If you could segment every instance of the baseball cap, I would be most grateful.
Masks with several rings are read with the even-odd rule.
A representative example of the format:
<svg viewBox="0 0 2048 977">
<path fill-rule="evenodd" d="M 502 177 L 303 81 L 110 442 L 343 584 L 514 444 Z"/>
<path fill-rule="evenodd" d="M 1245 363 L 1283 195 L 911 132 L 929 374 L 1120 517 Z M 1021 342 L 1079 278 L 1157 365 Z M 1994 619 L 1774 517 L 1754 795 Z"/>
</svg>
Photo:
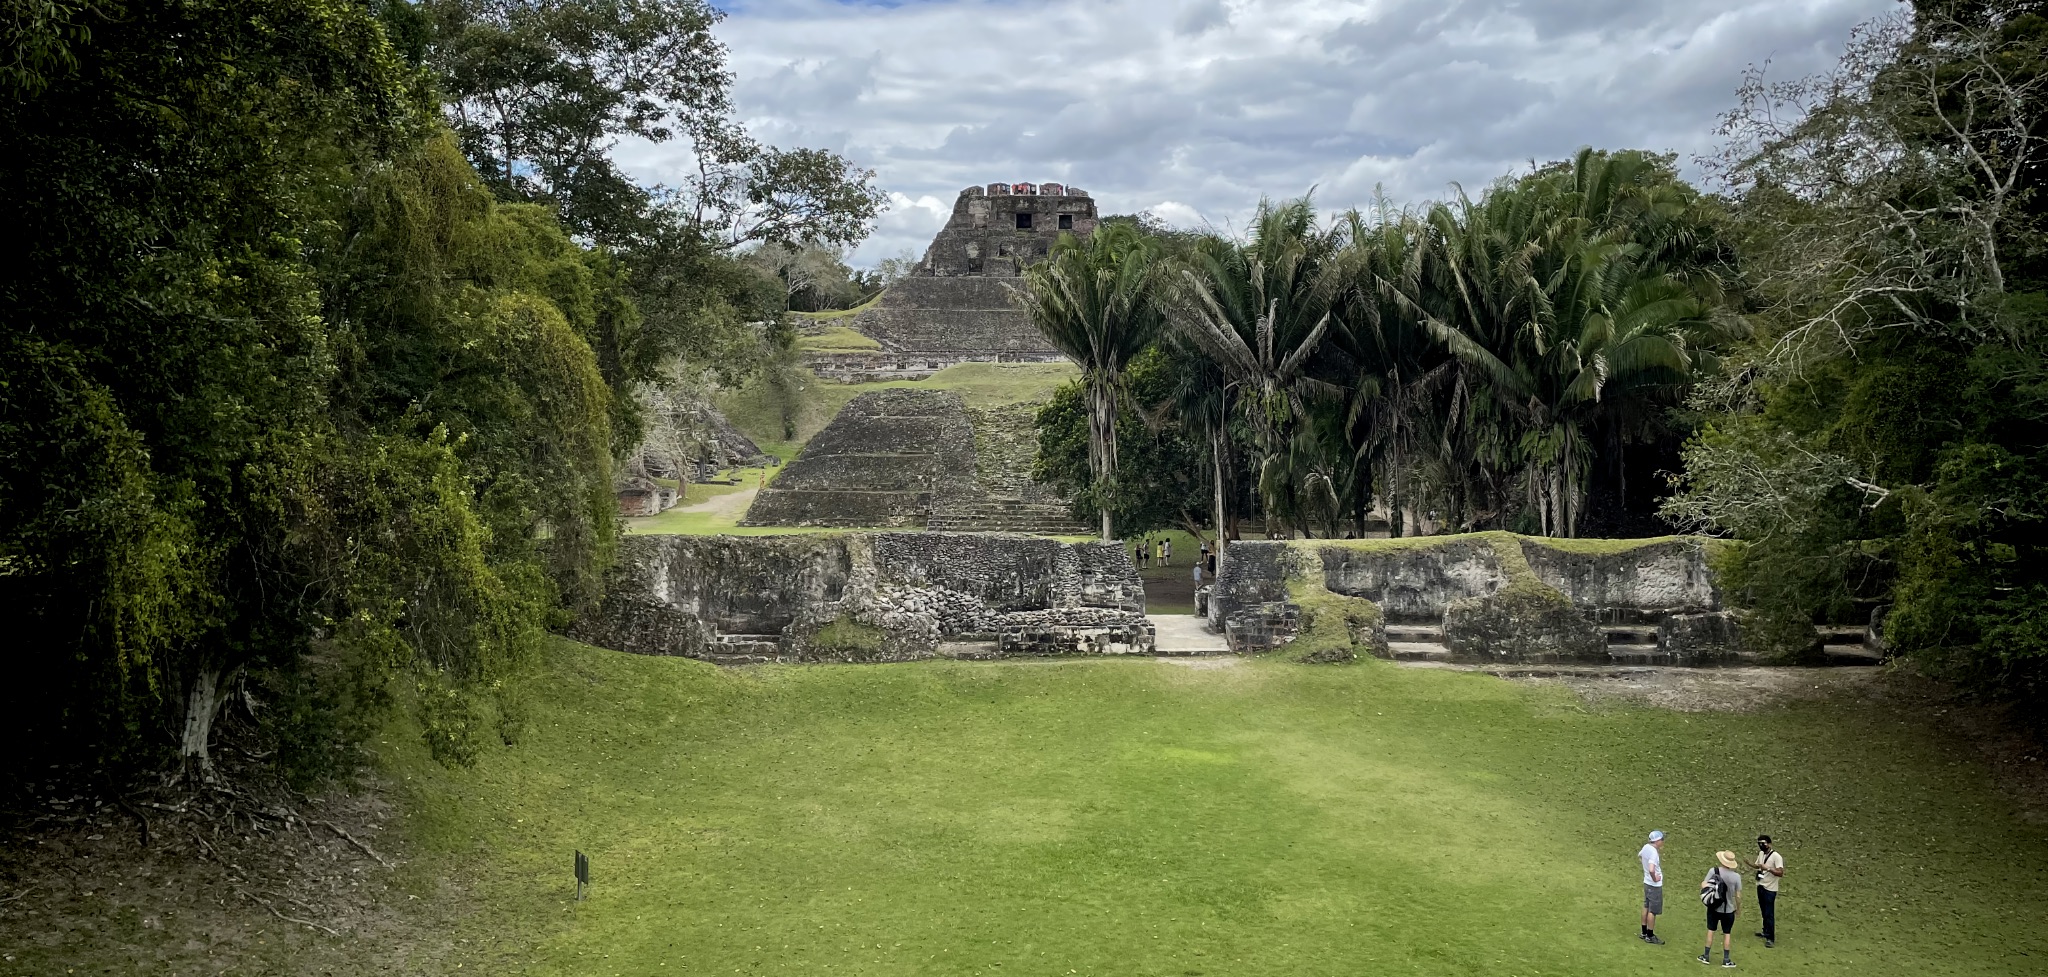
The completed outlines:
<svg viewBox="0 0 2048 977">
<path fill-rule="evenodd" d="M 1664 840 L 1665 834 L 1662 830 L 1653 830 L 1649 835 L 1649 842 L 1655 842 Z"/>
</svg>

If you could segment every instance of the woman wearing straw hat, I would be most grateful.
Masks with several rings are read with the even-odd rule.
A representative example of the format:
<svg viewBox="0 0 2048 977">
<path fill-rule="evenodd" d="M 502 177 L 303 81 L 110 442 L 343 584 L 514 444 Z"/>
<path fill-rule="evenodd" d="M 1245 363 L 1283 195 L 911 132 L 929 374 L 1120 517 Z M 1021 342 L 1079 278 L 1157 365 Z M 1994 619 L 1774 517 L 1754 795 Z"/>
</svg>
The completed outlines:
<svg viewBox="0 0 2048 977">
<path fill-rule="evenodd" d="M 1698 959 L 1703 964 L 1711 964 L 1711 950 L 1715 928 L 1719 928 L 1723 936 L 1722 967 L 1734 968 L 1731 952 L 1733 923 L 1739 908 L 1741 877 L 1737 870 L 1738 862 L 1733 852 L 1724 850 L 1716 853 L 1717 865 L 1711 868 L 1701 884 L 1702 901 L 1707 911 L 1707 930 L 1706 945 Z"/>
</svg>

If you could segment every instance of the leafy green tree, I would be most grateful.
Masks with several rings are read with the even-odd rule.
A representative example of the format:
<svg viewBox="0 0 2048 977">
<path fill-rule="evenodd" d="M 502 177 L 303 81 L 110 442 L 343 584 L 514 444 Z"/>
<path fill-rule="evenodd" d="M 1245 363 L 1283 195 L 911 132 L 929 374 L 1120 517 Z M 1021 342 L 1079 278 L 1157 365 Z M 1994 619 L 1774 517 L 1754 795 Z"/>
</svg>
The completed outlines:
<svg viewBox="0 0 2048 977">
<path fill-rule="evenodd" d="M 731 118 L 730 71 L 712 29 L 725 15 L 703 0 L 421 0 L 419 8 L 432 28 L 428 56 L 440 79 L 451 125 L 477 168 L 506 199 L 542 201 L 559 207 L 565 227 L 612 247 L 628 251 L 665 223 L 678 221 L 722 251 L 752 242 L 852 244 L 862 239 L 885 198 L 869 184 L 872 174 L 825 150 L 765 147 Z M 688 142 L 698 170 L 681 188 L 647 190 L 620 171 L 610 154 L 618 140 L 628 136 L 658 143 L 681 137 Z"/>
<path fill-rule="evenodd" d="M 1080 367 L 1088 402 L 1091 484 L 1116 492 L 1118 461 L 1117 422 L 1126 366 L 1148 346 L 1161 327 L 1161 317 L 1151 295 L 1154 277 L 1151 244 L 1141 233 L 1127 226 L 1110 225 L 1083 240 L 1063 233 L 1047 259 L 1025 269 L 1019 299 L 1035 328 Z M 1103 539 L 1114 539 L 1113 505 L 1098 505 Z"/>
<path fill-rule="evenodd" d="M 492 691 L 544 633 L 590 598 L 616 538 L 610 487 L 612 401 L 590 344 L 611 325 L 636 322 L 607 258 L 574 245 L 545 208 L 496 204 L 436 123 L 425 84 L 363 5 L 325 0 L 211 0 L 110 9 L 78 5 L 74 21 L 55 20 L 0 107 L 12 151 L 0 164 L 1 206 L 28 245 L 6 284 L 8 327 L 0 330 L 0 596 L 22 612 L 4 714 L 32 746 L 12 761 L 65 753 L 116 769 L 152 766 L 168 754 L 196 778 L 215 775 L 209 747 L 224 701 L 242 702 L 290 769 L 312 776 L 340 765 L 399 682 L 415 684 L 430 747 L 453 763 L 472 755 L 485 728 L 513 736 L 517 711 Z"/>
<path fill-rule="evenodd" d="M 1430 258 L 1428 227 L 1416 214 L 1397 211 L 1381 196 L 1370 215 L 1353 210 L 1345 215 L 1342 231 L 1358 283 L 1343 296 L 1344 308 L 1329 341 L 1348 368 L 1326 379 L 1342 389 L 1342 409 L 1317 415 L 1328 452 L 1347 455 L 1334 460 L 1347 472 L 1357 534 L 1366 533 L 1362 510 L 1376 480 L 1387 502 L 1392 535 L 1404 533 L 1404 514 L 1422 490 L 1415 471 L 1437 442 L 1429 435 L 1440 428 L 1438 407 L 1456 374 L 1454 361 L 1405 299 L 1420 293 L 1424 262 Z"/>
<path fill-rule="evenodd" d="M 1117 424 L 1118 464 L 1115 483 L 1098 482 L 1091 467 L 1091 416 L 1086 385 L 1079 381 L 1062 385 L 1037 415 L 1039 443 L 1033 477 L 1072 498 L 1075 518 L 1097 522 L 1104 507 L 1111 509 L 1111 522 L 1127 536 L 1177 527 L 1201 536 L 1209 514 L 1208 450 L 1204 434 L 1182 422 L 1174 412 L 1175 394 L 1190 373 L 1199 374 L 1207 363 L 1195 350 L 1157 343 L 1134 359 L 1124 373 L 1124 395 L 1119 398 Z"/>
<path fill-rule="evenodd" d="M 1726 381 L 1704 388 L 1695 401 L 1708 423 L 1686 449 L 1683 488 L 1668 507 L 1673 517 L 1749 540 L 1727 566 L 1761 634 L 1790 652 L 1811 646 L 1814 621 L 1877 619 L 1890 646 L 1974 691 L 2022 702 L 2037 715 L 2048 680 L 2047 572 L 2048 366 L 2040 352 L 2048 285 L 2039 184 L 2043 170 L 2048 20 L 2030 3 L 1926 2 L 1907 17 L 1881 19 L 1858 30 L 1836 72 L 1790 83 L 1750 77 L 1723 127 L 1729 141 L 1714 170 L 1739 199 L 1733 215 L 1745 273 L 1755 288 L 1758 334 L 1732 361 Z"/>
<path fill-rule="evenodd" d="M 834 153 L 812 149 L 782 149 L 758 143 L 732 116 L 726 51 L 711 32 L 724 14 L 701 0 L 396 0 L 384 8 L 395 33 L 418 34 L 420 58 L 434 72 L 447 119 L 477 169 L 501 200 L 531 202 L 554 208 L 565 228 L 609 254 L 617 270 L 613 311 L 629 298 L 635 315 L 604 313 L 591 340 L 614 401 L 613 428 L 623 454 L 642 440 L 641 390 L 679 376 L 733 387 L 755 372 L 783 370 L 789 350 L 759 327 L 795 302 L 816 305 L 819 297 L 803 288 L 763 289 L 759 270 L 740 258 L 742 251 L 833 250 L 862 240 L 886 199 L 871 183 L 873 175 Z M 638 185 L 617 166 L 612 150 L 622 138 L 687 144 L 696 171 L 676 187 Z"/>
</svg>

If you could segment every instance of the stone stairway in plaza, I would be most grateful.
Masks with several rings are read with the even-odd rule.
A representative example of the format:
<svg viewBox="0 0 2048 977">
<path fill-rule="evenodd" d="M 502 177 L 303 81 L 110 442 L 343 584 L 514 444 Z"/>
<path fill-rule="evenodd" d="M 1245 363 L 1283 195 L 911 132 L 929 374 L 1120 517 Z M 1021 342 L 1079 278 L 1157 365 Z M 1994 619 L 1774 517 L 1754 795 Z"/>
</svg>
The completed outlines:
<svg viewBox="0 0 2048 977">
<path fill-rule="evenodd" d="M 1389 652 L 1396 661 L 1448 661 L 1452 656 L 1445 642 L 1440 620 L 1411 619 L 1407 620 L 1389 620 L 1385 628 Z"/>
<path fill-rule="evenodd" d="M 935 531 L 974 532 L 1017 532 L 1047 535 L 1089 535 L 1091 528 L 1072 519 L 1066 502 L 1030 477 L 1037 449 L 1037 432 L 1031 406 L 1002 409 L 967 409 L 967 414 L 973 428 L 975 471 L 972 481 L 944 486 L 935 494 L 928 528 Z"/>
</svg>

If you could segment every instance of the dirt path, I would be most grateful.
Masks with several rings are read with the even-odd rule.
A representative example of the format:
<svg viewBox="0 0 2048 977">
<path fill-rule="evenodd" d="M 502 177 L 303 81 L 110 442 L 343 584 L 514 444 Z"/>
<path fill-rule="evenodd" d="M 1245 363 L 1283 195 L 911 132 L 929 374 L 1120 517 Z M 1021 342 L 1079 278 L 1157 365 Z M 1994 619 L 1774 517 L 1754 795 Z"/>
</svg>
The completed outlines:
<svg viewBox="0 0 2048 977">
<path fill-rule="evenodd" d="M 736 492 L 717 496 L 703 502 L 681 507 L 673 511 L 710 514 L 717 517 L 729 517 L 736 520 L 743 515 L 758 493 L 758 488 L 749 488 Z"/>
<path fill-rule="evenodd" d="M 1861 667 L 1718 667 L 1528 665 L 1513 666 L 1412 662 L 1407 667 L 1483 672 L 1511 680 L 1564 684 L 1590 703 L 1605 701 L 1626 701 L 1682 711 L 1745 711 L 1783 701 L 1822 698 L 1834 695 L 1863 695 L 1881 675 L 1881 669 Z"/>
</svg>

